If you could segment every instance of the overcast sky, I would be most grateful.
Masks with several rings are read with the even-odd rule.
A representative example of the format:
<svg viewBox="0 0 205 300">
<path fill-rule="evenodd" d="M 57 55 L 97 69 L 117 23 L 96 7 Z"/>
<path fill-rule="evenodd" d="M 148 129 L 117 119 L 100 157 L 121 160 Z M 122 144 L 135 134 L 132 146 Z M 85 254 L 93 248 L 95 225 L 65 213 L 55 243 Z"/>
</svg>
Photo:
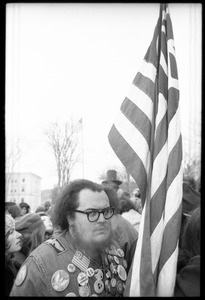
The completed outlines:
<svg viewBox="0 0 205 300">
<path fill-rule="evenodd" d="M 64 4 L 48 3 L 44 4 L 36 3 L 8 3 L 6 11 L 6 136 L 11 143 L 19 139 L 23 154 L 15 169 L 18 172 L 32 172 L 42 177 L 41 185 L 42 189 L 51 188 L 57 181 L 54 157 L 49 153 L 48 146 L 42 131 L 51 121 L 64 121 L 69 120 L 71 116 L 77 121 L 82 117 L 83 121 L 83 139 L 84 177 L 99 182 L 99 176 L 109 168 L 122 168 L 122 165 L 110 146 L 107 137 L 116 115 L 132 81 L 136 74 L 151 41 L 159 14 L 159 4 L 154 3 L 146 4 L 92 4 L 70 3 Z M 186 143 L 185 137 L 191 135 L 195 140 L 196 132 L 200 131 L 201 97 L 201 4 L 186 3 L 180 4 L 169 4 L 169 8 L 173 27 L 179 78 L 182 132 Z M 72 179 L 83 177 L 82 159 L 73 170 Z"/>
</svg>

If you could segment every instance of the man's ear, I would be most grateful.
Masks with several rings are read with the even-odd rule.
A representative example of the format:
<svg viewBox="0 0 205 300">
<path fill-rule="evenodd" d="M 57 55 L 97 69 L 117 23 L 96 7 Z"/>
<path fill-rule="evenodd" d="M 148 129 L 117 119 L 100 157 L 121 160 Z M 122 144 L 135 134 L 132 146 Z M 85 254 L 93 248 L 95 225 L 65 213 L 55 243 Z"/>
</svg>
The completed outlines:
<svg viewBox="0 0 205 300">
<path fill-rule="evenodd" d="M 74 224 L 74 219 L 69 213 L 67 216 L 67 220 L 70 227 L 71 226 Z"/>
</svg>

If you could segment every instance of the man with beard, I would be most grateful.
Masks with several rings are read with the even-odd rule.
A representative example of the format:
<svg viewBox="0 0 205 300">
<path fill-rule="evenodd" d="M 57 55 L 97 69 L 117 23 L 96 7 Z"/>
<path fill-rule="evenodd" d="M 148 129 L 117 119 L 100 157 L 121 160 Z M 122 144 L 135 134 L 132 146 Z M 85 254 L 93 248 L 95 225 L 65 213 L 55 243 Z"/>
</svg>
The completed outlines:
<svg viewBox="0 0 205 300">
<path fill-rule="evenodd" d="M 12 290 L 10 296 L 81 296 L 85 297 L 90 296 L 113 296 L 118 297 L 123 295 L 123 293 L 132 257 L 129 255 L 128 250 L 127 243 L 123 246 L 115 236 L 115 232 L 112 229 L 112 219 L 117 199 L 111 188 L 86 180 L 82 179 L 71 182 L 62 192 L 55 206 L 52 221 L 55 228 L 60 228 L 62 232 L 51 239 L 48 240 L 33 251 L 22 266 L 16 279 Z"/>
</svg>

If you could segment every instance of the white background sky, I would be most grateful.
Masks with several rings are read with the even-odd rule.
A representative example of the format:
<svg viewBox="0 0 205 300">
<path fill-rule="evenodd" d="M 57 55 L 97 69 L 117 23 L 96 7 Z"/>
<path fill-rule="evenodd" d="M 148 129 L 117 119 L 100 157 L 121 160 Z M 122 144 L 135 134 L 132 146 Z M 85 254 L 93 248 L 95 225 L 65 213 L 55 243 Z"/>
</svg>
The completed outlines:
<svg viewBox="0 0 205 300">
<path fill-rule="evenodd" d="M 109 144 L 107 136 L 130 85 L 135 76 L 144 57 L 152 38 L 159 14 L 159 4 L 153 3 L 137 4 L 89 4 L 25 3 L 7 4 L 6 15 L 6 138 L 12 143 L 19 139 L 23 154 L 15 168 L 15 172 L 32 172 L 42 177 L 41 185 L 42 189 L 52 188 L 57 182 L 55 161 L 53 156 L 50 152 L 42 130 L 51 121 L 62 120 L 69 120 L 71 115 L 76 121 L 83 117 L 84 165 L 84 177 L 99 182 L 99 176 L 109 168 L 121 168 L 122 165 Z M 169 4 L 174 34 L 181 100 L 181 124 L 183 137 L 186 145 L 187 138 L 192 139 L 194 144 L 201 145 L 196 136 L 200 130 L 201 114 L 201 4 L 188 3 L 178 4 Z M 73 171 L 72 179 L 82 177 L 82 163 L 78 163 Z"/>
</svg>

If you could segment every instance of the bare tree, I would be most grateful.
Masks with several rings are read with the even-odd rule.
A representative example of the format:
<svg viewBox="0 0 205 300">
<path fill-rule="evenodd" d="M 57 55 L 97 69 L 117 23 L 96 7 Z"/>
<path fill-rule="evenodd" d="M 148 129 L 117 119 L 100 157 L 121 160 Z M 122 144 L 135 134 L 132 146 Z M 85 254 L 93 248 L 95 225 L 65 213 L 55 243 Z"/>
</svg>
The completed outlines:
<svg viewBox="0 0 205 300">
<path fill-rule="evenodd" d="M 8 190 L 11 178 L 11 173 L 13 173 L 15 165 L 16 165 L 17 161 L 21 158 L 22 154 L 22 152 L 19 146 L 19 142 L 17 141 L 11 145 L 11 144 L 7 139 L 6 142 L 6 160 L 5 164 L 6 170 L 6 198 L 7 200 Z"/>
<path fill-rule="evenodd" d="M 70 122 L 66 122 L 61 125 L 56 122 L 51 123 L 48 127 L 44 132 L 48 140 L 49 145 L 54 155 L 56 163 L 57 168 L 58 180 L 57 187 L 60 189 L 67 185 L 69 181 L 71 175 L 71 171 L 76 163 L 79 161 L 79 155 L 77 151 L 78 140 L 74 124 L 71 120 Z"/>
</svg>

